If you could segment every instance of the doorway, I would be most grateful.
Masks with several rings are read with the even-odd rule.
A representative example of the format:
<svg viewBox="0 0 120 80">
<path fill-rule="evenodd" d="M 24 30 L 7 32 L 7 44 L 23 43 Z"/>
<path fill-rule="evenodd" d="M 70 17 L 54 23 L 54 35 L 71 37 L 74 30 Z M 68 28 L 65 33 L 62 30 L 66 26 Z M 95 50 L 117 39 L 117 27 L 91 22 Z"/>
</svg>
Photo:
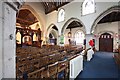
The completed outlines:
<svg viewBox="0 0 120 80">
<path fill-rule="evenodd" d="M 99 50 L 102 51 L 109 52 L 113 52 L 113 38 L 111 34 L 107 33 L 104 33 L 100 35 L 99 42 Z"/>
</svg>

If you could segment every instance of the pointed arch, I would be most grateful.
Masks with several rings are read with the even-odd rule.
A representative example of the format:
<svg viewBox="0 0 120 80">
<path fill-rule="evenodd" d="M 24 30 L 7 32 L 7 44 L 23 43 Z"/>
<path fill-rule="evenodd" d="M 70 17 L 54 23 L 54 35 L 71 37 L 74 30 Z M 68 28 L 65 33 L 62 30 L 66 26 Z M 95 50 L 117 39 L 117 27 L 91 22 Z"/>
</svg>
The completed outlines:
<svg viewBox="0 0 120 80">
<path fill-rule="evenodd" d="M 40 29 L 42 31 L 44 26 L 43 25 L 42 23 L 44 22 L 42 20 L 36 11 L 29 5 L 23 5 L 19 10 L 27 9 L 27 10 L 31 11 L 31 12 L 37 19 L 40 23 L 41 24 Z"/>
<path fill-rule="evenodd" d="M 51 30 L 54 26 L 58 29 L 58 34 L 59 32 L 59 30 L 56 25 L 52 23 L 53 24 L 49 24 L 51 25 L 47 28 L 46 36 L 48 37 Z"/>
<path fill-rule="evenodd" d="M 53 24 L 49 24 L 51 25 L 47 28 L 46 37 L 47 38 L 49 38 L 49 34 L 53 34 L 54 38 L 54 40 L 52 39 L 49 39 L 49 43 L 51 40 L 53 40 L 55 45 L 58 44 L 58 38 L 59 30 L 56 25 L 52 23 Z M 56 31 L 56 29 L 57 29 L 57 30 Z M 47 39 L 46 38 L 46 40 L 47 40 Z"/>
<path fill-rule="evenodd" d="M 114 6 L 112 7 L 111 7 L 102 13 L 97 17 L 93 23 L 92 28 L 91 26 L 91 31 L 89 32 L 94 33 L 95 28 L 98 22 L 107 15 L 113 12 L 118 12 L 119 11 L 120 13 L 120 6 Z"/>
<path fill-rule="evenodd" d="M 68 26 L 71 22 L 76 21 L 80 22 L 84 28 L 85 33 L 86 31 L 86 29 L 82 21 L 76 18 L 70 18 L 64 25 L 62 28 L 61 33 L 62 34 L 64 34 L 65 31 Z"/>
</svg>

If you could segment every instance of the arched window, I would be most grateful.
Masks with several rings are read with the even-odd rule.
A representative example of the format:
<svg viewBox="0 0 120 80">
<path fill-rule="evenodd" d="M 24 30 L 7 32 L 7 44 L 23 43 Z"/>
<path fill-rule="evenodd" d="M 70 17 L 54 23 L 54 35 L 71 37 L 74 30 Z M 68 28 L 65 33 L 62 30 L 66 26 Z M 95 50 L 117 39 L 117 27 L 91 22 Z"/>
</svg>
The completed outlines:
<svg viewBox="0 0 120 80">
<path fill-rule="evenodd" d="M 33 37 L 33 41 L 38 41 L 38 37 L 36 33 L 34 33 Z"/>
<path fill-rule="evenodd" d="M 21 44 L 21 36 L 20 32 L 17 32 L 16 36 L 16 40 L 18 44 Z"/>
<path fill-rule="evenodd" d="M 95 1 L 93 0 L 85 0 L 82 5 L 82 15 L 91 14 L 89 13 L 94 13 L 95 11 Z"/>
<path fill-rule="evenodd" d="M 64 9 L 60 9 L 58 13 L 58 22 L 61 22 L 65 20 L 65 10 Z"/>
<path fill-rule="evenodd" d="M 75 37 L 76 45 L 83 45 L 84 43 L 85 35 L 83 31 L 80 30 L 75 33 Z"/>
</svg>

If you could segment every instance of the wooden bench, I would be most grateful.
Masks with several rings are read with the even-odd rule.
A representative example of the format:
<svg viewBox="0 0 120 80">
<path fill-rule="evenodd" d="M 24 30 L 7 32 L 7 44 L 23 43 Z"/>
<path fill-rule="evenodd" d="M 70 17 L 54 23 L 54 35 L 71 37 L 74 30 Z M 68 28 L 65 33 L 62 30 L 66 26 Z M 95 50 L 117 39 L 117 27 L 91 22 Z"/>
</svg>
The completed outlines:
<svg viewBox="0 0 120 80">
<path fill-rule="evenodd" d="M 115 53 L 114 56 L 116 62 L 119 67 L 120 67 L 120 54 L 119 53 Z"/>
</svg>

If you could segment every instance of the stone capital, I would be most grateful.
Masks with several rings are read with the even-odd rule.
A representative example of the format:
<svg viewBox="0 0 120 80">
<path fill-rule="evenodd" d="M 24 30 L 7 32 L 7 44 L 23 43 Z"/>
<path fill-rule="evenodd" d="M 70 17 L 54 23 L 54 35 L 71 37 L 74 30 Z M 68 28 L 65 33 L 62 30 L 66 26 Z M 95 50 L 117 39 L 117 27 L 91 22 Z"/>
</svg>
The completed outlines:
<svg viewBox="0 0 120 80">
<path fill-rule="evenodd" d="M 2 2 L 6 3 L 15 10 L 18 11 L 25 2 L 25 0 L 2 0 Z"/>
</svg>

